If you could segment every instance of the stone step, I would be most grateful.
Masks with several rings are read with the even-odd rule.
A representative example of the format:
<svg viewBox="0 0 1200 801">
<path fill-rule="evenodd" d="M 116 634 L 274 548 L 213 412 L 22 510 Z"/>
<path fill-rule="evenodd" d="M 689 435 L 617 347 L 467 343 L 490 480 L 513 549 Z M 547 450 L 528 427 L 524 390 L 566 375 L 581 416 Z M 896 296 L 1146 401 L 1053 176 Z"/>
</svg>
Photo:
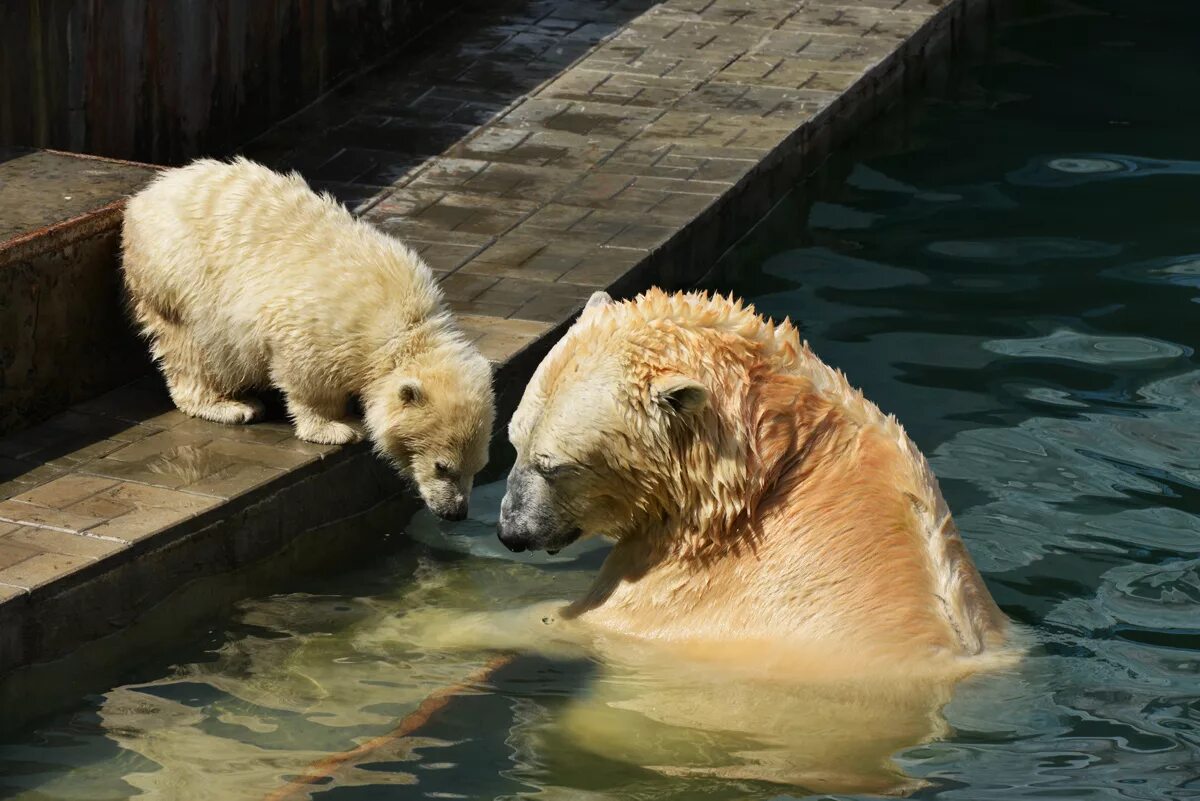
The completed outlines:
<svg viewBox="0 0 1200 801">
<path fill-rule="evenodd" d="M 72 404 L 118 385 L 147 369 L 144 348 L 132 337 L 122 309 L 117 268 L 120 212 L 124 199 L 155 174 L 152 166 L 49 151 L 0 148 L 0 435 L 30 425 Z"/>
</svg>

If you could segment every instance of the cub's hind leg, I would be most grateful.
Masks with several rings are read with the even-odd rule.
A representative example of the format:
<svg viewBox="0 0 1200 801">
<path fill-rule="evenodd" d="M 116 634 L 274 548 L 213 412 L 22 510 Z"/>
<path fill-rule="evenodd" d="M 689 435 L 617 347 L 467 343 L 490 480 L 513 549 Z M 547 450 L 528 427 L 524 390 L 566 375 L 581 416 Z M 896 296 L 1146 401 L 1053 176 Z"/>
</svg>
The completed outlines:
<svg viewBox="0 0 1200 801">
<path fill-rule="evenodd" d="M 225 424 L 244 424 L 262 416 L 265 407 L 256 399 L 234 397 L 238 387 L 226 386 L 220 381 L 203 353 L 183 325 L 160 312 L 142 298 L 134 297 L 133 310 L 145 336 L 150 340 L 151 353 L 163 372 L 171 399 L 179 409 L 187 415 Z"/>
</svg>

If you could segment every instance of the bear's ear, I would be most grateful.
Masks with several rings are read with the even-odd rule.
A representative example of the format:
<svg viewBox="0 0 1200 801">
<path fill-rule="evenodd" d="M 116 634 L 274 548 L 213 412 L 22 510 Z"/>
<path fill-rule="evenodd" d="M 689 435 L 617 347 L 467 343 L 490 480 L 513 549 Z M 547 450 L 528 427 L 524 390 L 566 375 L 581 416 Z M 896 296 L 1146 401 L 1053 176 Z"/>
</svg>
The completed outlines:
<svg viewBox="0 0 1200 801">
<path fill-rule="evenodd" d="M 682 375 L 673 374 L 658 377 L 653 382 L 651 388 L 652 397 L 656 403 L 676 413 L 693 414 L 703 409 L 709 401 L 709 392 L 705 386 L 694 380 Z"/>
<path fill-rule="evenodd" d="M 419 379 L 413 378 L 403 378 L 400 383 L 397 390 L 400 401 L 405 405 L 417 405 L 424 401 L 425 395 L 423 387 Z"/>
<path fill-rule="evenodd" d="M 585 306 L 585 310 L 603 306 L 611 305 L 615 302 L 608 293 L 603 291 L 595 291 L 589 298 Z"/>
</svg>

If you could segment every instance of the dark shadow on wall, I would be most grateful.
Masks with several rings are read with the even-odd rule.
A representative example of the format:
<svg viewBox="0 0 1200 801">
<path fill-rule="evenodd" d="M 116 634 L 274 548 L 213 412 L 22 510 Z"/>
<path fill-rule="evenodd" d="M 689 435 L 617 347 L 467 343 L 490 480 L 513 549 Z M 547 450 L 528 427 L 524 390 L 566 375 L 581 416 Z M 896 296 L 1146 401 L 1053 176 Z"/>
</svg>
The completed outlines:
<svg viewBox="0 0 1200 801">
<path fill-rule="evenodd" d="M 445 153 L 504 112 L 518 99 L 550 80 L 625 25 L 661 0 L 465 0 L 451 20 L 429 31 L 379 67 L 338 87 L 320 100 L 238 149 L 240 153 L 278 169 L 297 169 L 316 189 L 328 191 L 356 211 L 430 158 Z"/>
<path fill-rule="evenodd" d="M 198 154 L 223 152 L 307 103 L 454 9 L 454 0 L 261 0 L 203 0 L 193 3 L 167 3 L 151 0 L 45 0 L 0 4 L 0 143 L 23 144 L 153 162 L 176 162 Z"/>
<path fill-rule="evenodd" d="M 409 74 L 411 84 L 449 81 L 500 108 L 574 60 L 603 35 L 652 5 L 652 0 L 584 2 L 580 0 L 297 0 L 204 0 L 194 3 L 160 3 L 153 0 L 47 0 L 35 3 L 0 3 L 0 144 L 46 147 L 156 163 L 178 164 L 198 155 L 223 155 L 381 61 Z M 469 116 L 452 121 L 440 135 L 413 143 L 421 153 L 451 143 L 462 130 L 483 120 Z"/>
</svg>

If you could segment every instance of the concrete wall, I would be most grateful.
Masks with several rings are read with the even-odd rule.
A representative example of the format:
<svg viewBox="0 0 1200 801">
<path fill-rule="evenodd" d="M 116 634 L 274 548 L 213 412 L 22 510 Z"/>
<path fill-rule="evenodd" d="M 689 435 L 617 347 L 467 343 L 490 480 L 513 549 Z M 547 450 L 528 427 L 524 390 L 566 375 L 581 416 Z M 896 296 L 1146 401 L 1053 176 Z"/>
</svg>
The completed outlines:
<svg viewBox="0 0 1200 801">
<path fill-rule="evenodd" d="M 115 204 L 43 235 L 25 248 L 0 251 L 0 435 L 25 428 L 69 406 L 125 382 L 152 369 L 144 344 L 135 336 L 124 314 L 118 265 L 120 208 Z"/>
<path fill-rule="evenodd" d="M 154 0 L 24 0 L 0 3 L 0 144 L 48 147 L 158 163 L 177 163 L 198 154 L 224 153 L 303 106 L 347 76 L 386 56 L 388 51 L 458 5 L 459 0 L 189 0 L 183 3 Z"/>
</svg>

